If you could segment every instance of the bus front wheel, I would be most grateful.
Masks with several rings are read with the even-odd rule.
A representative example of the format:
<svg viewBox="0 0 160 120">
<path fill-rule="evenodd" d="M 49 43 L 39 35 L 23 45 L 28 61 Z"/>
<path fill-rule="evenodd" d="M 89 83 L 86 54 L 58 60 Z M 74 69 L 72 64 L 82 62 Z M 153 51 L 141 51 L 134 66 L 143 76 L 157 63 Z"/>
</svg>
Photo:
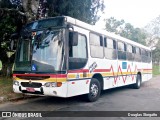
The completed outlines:
<svg viewBox="0 0 160 120">
<path fill-rule="evenodd" d="M 89 92 L 86 96 L 88 101 L 91 102 L 93 102 L 97 100 L 100 96 L 101 90 L 100 83 L 97 79 L 93 78 L 92 78 L 90 83 Z"/>
</svg>

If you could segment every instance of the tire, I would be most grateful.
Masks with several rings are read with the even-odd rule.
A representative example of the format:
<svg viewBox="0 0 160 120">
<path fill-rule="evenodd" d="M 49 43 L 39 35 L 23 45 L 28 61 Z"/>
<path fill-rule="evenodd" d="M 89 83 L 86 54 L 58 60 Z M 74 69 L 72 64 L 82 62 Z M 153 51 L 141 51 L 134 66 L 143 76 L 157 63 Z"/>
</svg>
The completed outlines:
<svg viewBox="0 0 160 120">
<path fill-rule="evenodd" d="M 136 89 L 139 89 L 141 86 L 142 81 L 141 80 L 141 75 L 139 74 L 137 74 L 136 83 L 132 86 Z"/>
<path fill-rule="evenodd" d="M 97 99 L 98 101 L 99 96 L 100 98 L 101 88 L 100 83 L 97 79 L 93 78 L 92 77 L 89 89 L 89 93 L 86 95 L 87 101 L 92 102 L 96 101 Z"/>
</svg>

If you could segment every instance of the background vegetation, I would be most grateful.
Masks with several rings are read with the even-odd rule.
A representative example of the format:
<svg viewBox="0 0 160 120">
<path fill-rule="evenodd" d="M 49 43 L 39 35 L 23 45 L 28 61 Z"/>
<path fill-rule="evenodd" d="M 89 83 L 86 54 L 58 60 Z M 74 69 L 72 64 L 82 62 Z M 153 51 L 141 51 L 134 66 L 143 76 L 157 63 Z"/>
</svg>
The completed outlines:
<svg viewBox="0 0 160 120">
<path fill-rule="evenodd" d="M 48 17 L 60 16 L 63 15 L 70 16 L 91 24 L 95 24 L 98 19 L 99 21 L 100 15 L 99 17 L 98 12 L 103 12 L 105 6 L 103 0 L 0 0 L 0 31 L 1 29 L 0 36 L 0 60 L 2 63 L 2 68 L 1 72 L 3 76 L 10 76 L 11 74 L 15 54 L 9 55 L 8 56 L 8 52 L 12 52 L 14 51 L 10 51 L 11 41 L 11 36 L 13 36 L 13 33 L 20 33 L 22 26 L 31 21 Z M 15 41 L 17 43 L 16 38 Z"/>
<path fill-rule="evenodd" d="M 160 75 L 160 66 L 158 65 L 153 65 L 153 76 Z"/>
</svg>

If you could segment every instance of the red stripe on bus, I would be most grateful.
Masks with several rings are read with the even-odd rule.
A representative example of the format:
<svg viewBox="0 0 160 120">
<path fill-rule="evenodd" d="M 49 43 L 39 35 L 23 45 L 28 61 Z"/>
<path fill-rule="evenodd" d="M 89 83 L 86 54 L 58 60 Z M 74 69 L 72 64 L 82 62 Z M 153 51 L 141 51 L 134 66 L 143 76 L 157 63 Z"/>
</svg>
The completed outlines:
<svg viewBox="0 0 160 120">
<path fill-rule="evenodd" d="M 13 77 L 24 76 L 34 76 L 32 77 L 37 76 L 37 77 L 42 76 L 50 76 L 52 78 L 66 78 L 68 76 L 65 74 L 55 74 L 57 75 L 49 74 L 13 74 Z"/>
<path fill-rule="evenodd" d="M 112 70 L 108 69 L 96 69 L 92 72 L 110 72 Z"/>
<path fill-rule="evenodd" d="M 82 69 L 80 70 L 69 70 L 68 73 L 78 73 L 89 72 L 89 70 L 87 69 Z"/>
<path fill-rule="evenodd" d="M 151 69 L 142 69 L 145 70 L 153 70 Z"/>
<path fill-rule="evenodd" d="M 145 70 L 154 70 L 152 69 L 137 69 L 138 71 Z"/>
<path fill-rule="evenodd" d="M 66 78 L 67 76 L 67 74 L 57 74 L 57 76 L 55 77 L 60 78 Z"/>
<path fill-rule="evenodd" d="M 68 73 L 78 73 L 89 72 L 89 70 L 85 69 L 81 69 L 83 70 L 69 70 Z M 110 69 L 96 69 L 92 72 L 110 72 Z"/>
</svg>

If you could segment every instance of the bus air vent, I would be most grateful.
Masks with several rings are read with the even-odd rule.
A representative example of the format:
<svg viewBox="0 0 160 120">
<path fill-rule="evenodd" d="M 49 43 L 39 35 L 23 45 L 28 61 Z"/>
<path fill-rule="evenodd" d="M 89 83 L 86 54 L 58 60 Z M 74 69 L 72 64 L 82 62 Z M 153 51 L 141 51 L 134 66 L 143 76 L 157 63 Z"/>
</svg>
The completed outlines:
<svg viewBox="0 0 160 120">
<path fill-rule="evenodd" d="M 50 78 L 50 76 L 16 76 L 17 78 L 25 80 L 42 80 Z"/>
</svg>

